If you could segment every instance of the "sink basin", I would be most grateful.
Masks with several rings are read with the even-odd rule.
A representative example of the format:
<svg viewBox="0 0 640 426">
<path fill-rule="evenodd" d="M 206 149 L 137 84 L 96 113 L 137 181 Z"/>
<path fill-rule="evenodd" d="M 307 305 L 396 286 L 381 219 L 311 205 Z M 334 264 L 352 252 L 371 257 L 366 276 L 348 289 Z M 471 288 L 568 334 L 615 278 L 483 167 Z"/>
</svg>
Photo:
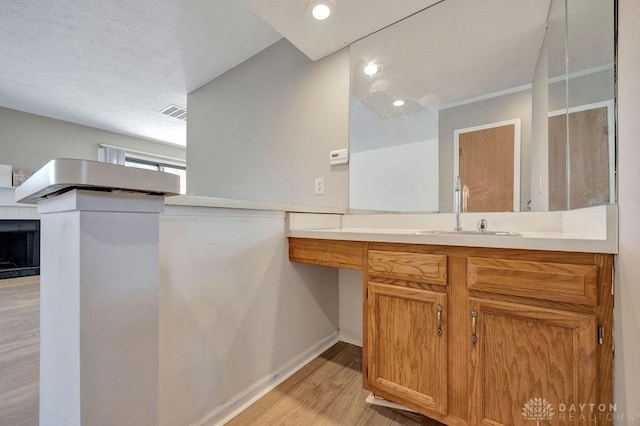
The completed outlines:
<svg viewBox="0 0 640 426">
<path fill-rule="evenodd" d="M 415 235 L 432 235 L 436 234 L 449 235 L 467 235 L 490 236 L 521 236 L 521 234 L 517 232 L 501 231 L 469 231 L 437 230 L 422 230 L 412 233 Z"/>
</svg>

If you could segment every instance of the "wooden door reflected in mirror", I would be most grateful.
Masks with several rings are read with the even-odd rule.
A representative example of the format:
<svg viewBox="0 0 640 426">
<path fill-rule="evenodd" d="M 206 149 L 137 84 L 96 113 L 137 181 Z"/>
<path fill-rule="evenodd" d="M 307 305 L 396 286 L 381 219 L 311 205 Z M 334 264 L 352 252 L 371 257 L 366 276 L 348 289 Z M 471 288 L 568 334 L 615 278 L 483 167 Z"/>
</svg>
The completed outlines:
<svg viewBox="0 0 640 426">
<path fill-rule="evenodd" d="M 458 151 L 458 167 L 453 166 L 463 186 L 464 212 L 508 212 L 519 211 L 519 163 L 520 124 L 518 119 L 507 122 L 494 123 L 467 129 L 462 129 L 455 132 L 455 145 Z"/>
<path fill-rule="evenodd" d="M 563 113 L 549 117 L 549 210 L 561 210 L 574 209 L 609 203 L 614 190 L 612 186 L 613 178 L 610 165 L 611 157 L 609 153 L 611 141 L 609 118 L 609 106 L 604 105 L 568 111 L 569 124 L 567 127 L 567 115 Z M 567 129 L 570 133 L 567 146 Z M 567 161 L 567 150 L 570 154 Z M 566 172 L 569 165 L 569 173 Z"/>
</svg>

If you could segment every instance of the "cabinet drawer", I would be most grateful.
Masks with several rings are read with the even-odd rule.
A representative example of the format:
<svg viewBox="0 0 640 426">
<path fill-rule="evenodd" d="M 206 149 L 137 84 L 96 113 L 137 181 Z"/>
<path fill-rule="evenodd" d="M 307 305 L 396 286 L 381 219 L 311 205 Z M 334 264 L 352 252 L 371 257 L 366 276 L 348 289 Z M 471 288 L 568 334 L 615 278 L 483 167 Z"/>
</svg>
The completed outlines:
<svg viewBox="0 0 640 426">
<path fill-rule="evenodd" d="M 364 243 L 351 241 L 328 240 L 297 238 L 289 238 L 289 259 L 295 262 L 315 264 L 319 265 L 361 270 L 363 269 Z"/>
<path fill-rule="evenodd" d="M 582 265 L 542 262 L 536 262 L 470 257 L 467 262 L 468 289 L 553 301 L 574 303 L 589 306 L 597 306 L 597 287 L 598 267 L 591 265 Z"/>
<path fill-rule="evenodd" d="M 420 282 L 438 285 L 447 285 L 447 255 L 394 251 L 369 250 L 368 255 L 368 273 L 369 275 Z"/>
</svg>

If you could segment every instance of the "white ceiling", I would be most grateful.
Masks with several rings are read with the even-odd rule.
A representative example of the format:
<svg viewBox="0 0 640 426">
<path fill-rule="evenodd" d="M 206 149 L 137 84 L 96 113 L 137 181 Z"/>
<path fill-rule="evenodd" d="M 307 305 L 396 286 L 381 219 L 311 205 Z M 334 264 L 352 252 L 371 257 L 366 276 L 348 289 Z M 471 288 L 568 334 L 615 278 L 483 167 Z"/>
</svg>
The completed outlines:
<svg viewBox="0 0 640 426">
<path fill-rule="evenodd" d="M 316 59 L 341 48 L 346 44 L 428 5 L 436 0 L 337 0 L 335 19 L 321 23 L 313 22 L 305 11 L 307 0 L 138 0 L 134 1 L 56 0 L 45 2 L 9 0 L 0 2 L 0 106 L 156 141 L 182 145 L 186 145 L 186 123 L 157 113 L 170 104 L 186 107 L 187 94 L 252 56 L 280 39 L 282 33 L 311 58 Z"/>
<path fill-rule="evenodd" d="M 412 25 L 421 35 L 407 41 L 383 43 L 384 35 L 397 30 L 389 27 L 358 43 L 353 47 L 382 43 L 382 50 L 400 55 L 414 55 L 415 49 L 438 50 L 439 57 L 412 72 L 410 79 L 423 81 L 427 75 L 445 79 L 436 100 L 428 90 L 415 102 L 425 104 L 451 101 L 482 79 L 496 82 L 493 91 L 530 81 L 536 51 L 540 44 L 540 34 L 549 0 L 448 0 L 438 4 L 438 0 L 335 0 L 335 13 L 328 21 L 313 21 L 306 12 L 307 0 L 138 0 L 134 1 L 54 0 L 46 2 L 7 0 L 0 2 L 0 106 L 156 141 L 182 145 L 186 144 L 186 124 L 182 121 L 160 115 L 158 111 L 171 104 L 186 107 L 187 94 L 269 46 L 284 36 L 314 61 L 420 10 L 430 7 L 429 14 L 411 16 L 400 28 Z M 385 69 L 386 75 L 404 62 L 390 57 Z M 507 63 L 492 63 L 492 55 L 502 52 Z M 480 68 L 469 60 L 474 57 L 487 59 Z M 518 34 L 505 41 L 503 35 L 509 30 Z M 474 15 L 470 23 L 454 17 Z M 419 16 L 429 16 L 428 21 L 421 21 Z M 435 37 L 424 37 L 427 30 Z"/>
<path fill-rule="evenodd" d="M 254 11 L 275 28 L 294 45 L 314 61 L 336 51 L 361 38 L 442 0 L 332 0 L 335 6 L 331 17 L 324 21 L 317 21 L 310 18 L 307 12 L 307 6 L 311 0 L 245 0 Z"/>
<path fill-rule="evenodd" d="M 280 34 L 252 12 L 243 2 L 235 0 L 130 0 L 101 1 L 97 0 L 11 1 L 0 2 L 0 106 L 148 139 L 182 145 L 186 143 L 186 122 L 157 114 L 162 109 L 170 104 L 186 107 L 187 93 L 199 87 L 280 39 Z"/>
<path fill-rule="evenodd" d="M 553 78 L 564 74 L 567 63 L 571 77 L 574 73 L 587 73 L 613 67 L 614 31 L 613 0 L 570 0 L 566 11 L 568 19 L 568 63 L 565 56 L 565 4 L 561 2 L 549 0 L 447 0 L 349 46 L 352 75 L 351 93 L 380 118 L 398 117 L 428 109 L 443 109 L 481 99 L 524 89 L 530 86 L 546 32 L 548 51 L 548 75 Z M 375 76 L 367 76 L 362 72 L 368 62 L 374 62 L 382 68 Z M 391 105 L 396 98 L 406 100 L 401 108 Z M 550 13 L 550 26 L 547 32 L 547 18 Z"/>
<path fill-rule="evenodd" d="M 352 45 L 350 51 L 352 74 L 352 93 L 380 117 L 385 118 L 415 112 L 428 108 L 437 110 L 464 100 L 507 90 L 531 83 L 544 35 L 550 0 L 447 0 Z M 381 71 L 370 77 L 363 73 L 364 66 L 371 61 L 381 66 Z M 392 103 L 396 98 L 405 100 L 405 106 L 395 108 Z"/>
</svg>

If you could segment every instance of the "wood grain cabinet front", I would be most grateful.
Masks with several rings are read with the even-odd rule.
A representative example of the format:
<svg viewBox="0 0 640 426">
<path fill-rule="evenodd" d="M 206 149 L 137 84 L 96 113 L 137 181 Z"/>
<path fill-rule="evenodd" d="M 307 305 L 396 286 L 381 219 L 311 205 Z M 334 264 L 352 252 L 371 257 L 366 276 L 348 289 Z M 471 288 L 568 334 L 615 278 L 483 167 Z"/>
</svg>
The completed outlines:
<svg viewBox="0 0 640 426">
<path fill-rule="evenodd" d="M 395 279 L 438 285 L 447 285 L 447 256 L 439 254 L 413 252 L 399 251 L 387 251 L 371 249 L 368 252 L 368 266 L 367 273 L 372 276 Z"/>
<path fill-rule="evenodd" d="M 364 243 L 360 242 L 349 241 L 295 238 L 289 238 L 289 259 L 294 262 L 336 267 L 361 270 L 363 267 Z"/>
<path fill-rule="evenodd" d="M 597 305 L 597 280 L 599 268 L 593 265 L 579 265 L 556 262 L 542 262 L 474 257 L 469 257 L 467 261 L 468 265 L 468 285 L 470 289 L 508 295 L 530 297 L 530 298 L 593 306 Z"/>
<path fill-rule="evenodd" d="M 474 425 L 493 426 L 502 425 L 506 426 L 529 425 L 531 420 L 553 420 L 552 424 L 586 424 L 562 417 L 568 413 L 557 412 L 561 407 L 597 406 L 596 359 L 596 315 L 586 314 L 532 307 L 524 305 L 470 298 L 471 313 L 469 319 L 472 324 L 471 345 L 471 414 L 470 423 Z"/>
<path fill-rule="evenodd" d="M 448 425 L 514 426 L 531 424 L 531 420 L 544 420 L 552 424 L 586 424 L 583 418 L 591 419 L 590 413 L 560 412 L 562 407 L 609 407 L 612 402 L 612 262 L 611 256 L 603 255 L 434 246 L 380 245 L 371 243 L 367 248 L 364 274 L 364 343 L 365 387 L 380 396 L 406 406 Z M 592 423 L 600 425 L 613 424 L 605 413 Z M 546 414 L 535 411 L 541 400 L 550 411 Z M 440 316 L 434 315 L 441 306 Z"/>
<path fill-rule="evenodd" d="M 615 412 L 608 411 L 613 405 L 613 255 L 602 254 L 385 243 L 361 243 L 361 248 L 351 258 L 362 258 L 363 278 L 363 385 L 377 395 L 406 406 L 448 425 L 516 426 L 540 423 L 556 425 L 575 424 L 612 425 Z M 605 412 L 592 412 L 590 407 L 605 407 Z"/>
<path fill-rule="evenodd" d="M 392 396 L 396 401 L 412 407 L 417 407 L 426 413 L 447 414 L 447 360 L 448 342 L 446 294 L 420 289 L 371 282 L 368 286 L 368 348 L 368 379 L 372 391 L 383 396 Z"/>
</svg>

